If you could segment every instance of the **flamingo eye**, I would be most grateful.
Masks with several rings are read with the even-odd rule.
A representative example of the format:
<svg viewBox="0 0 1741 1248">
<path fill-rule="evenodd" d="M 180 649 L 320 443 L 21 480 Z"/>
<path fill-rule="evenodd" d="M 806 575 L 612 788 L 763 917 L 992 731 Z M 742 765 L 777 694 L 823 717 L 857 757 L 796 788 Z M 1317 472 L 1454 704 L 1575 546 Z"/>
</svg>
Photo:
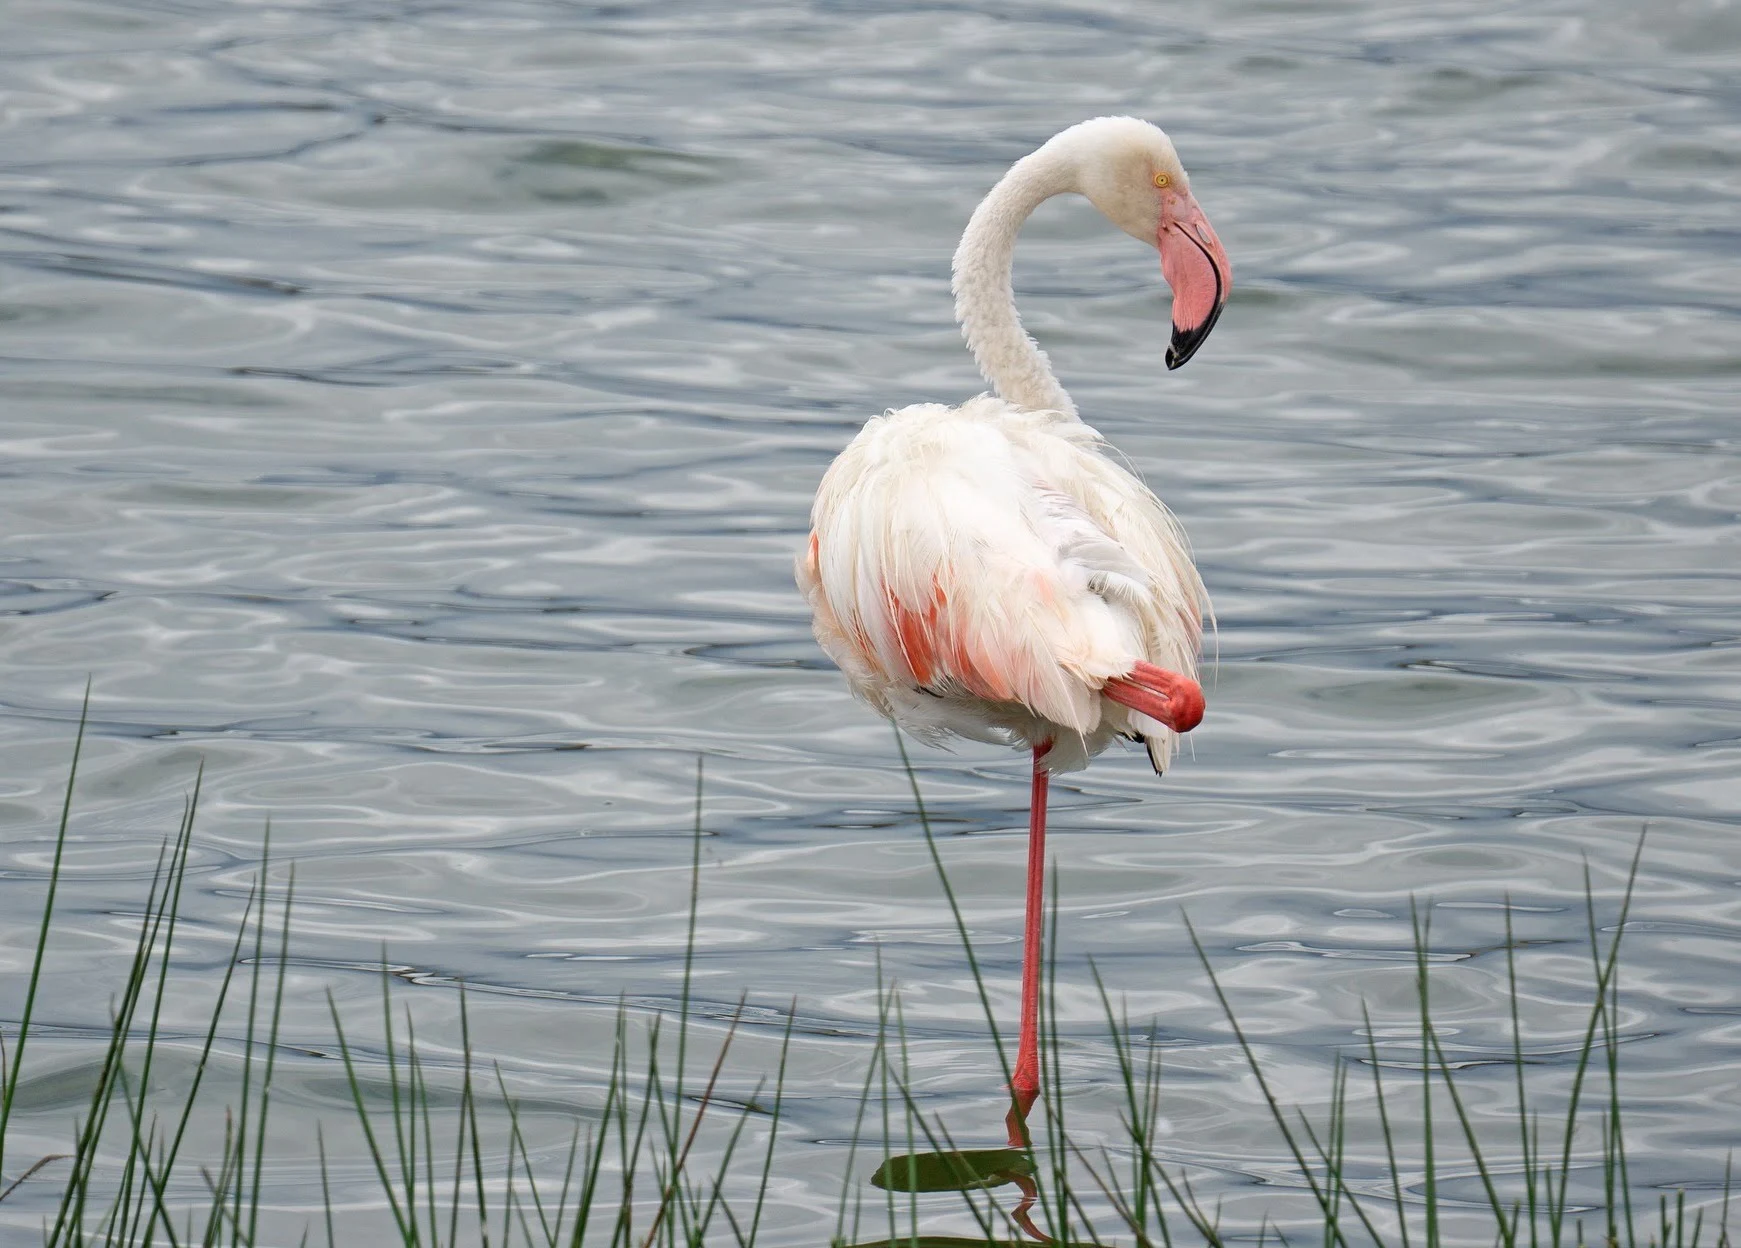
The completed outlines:
<svg viewBox="0 0 1741 1248">
<path fill-rule="evenodd" d="M 1169 186 L 1171 182 L 1170 174 L 1163 172 L 1156 172 L 1153 176 L 1152 181 L 1154 186 L 1158 188 L 1165 188 Z"/>
</svg>

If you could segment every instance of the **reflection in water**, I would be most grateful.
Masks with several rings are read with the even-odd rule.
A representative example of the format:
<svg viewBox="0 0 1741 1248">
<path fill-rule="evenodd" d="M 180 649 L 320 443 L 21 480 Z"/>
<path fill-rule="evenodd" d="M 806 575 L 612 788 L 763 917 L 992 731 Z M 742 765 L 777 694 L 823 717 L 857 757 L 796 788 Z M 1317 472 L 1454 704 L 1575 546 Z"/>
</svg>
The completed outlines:
<svg viewBox="0 0 1741 1248">
<path fill-rule="evenodd" d="M 914 1192 L 967 1191 L 1014 1184 L 1021 1193 L 1021 1199 L 1008 1216 L 1032 1240 L 1047 1243 L 1057 1242 L 1034 1226 L 1031 1213 L 1039 1197 L 1032 1154 L 1019 1147 L 1001 1149 L 973 1150 L 899 1155 L 888 1158 L 871 1177 L 872 1185 L 891 1191 Z M 937 1239 L 937 1243 L 984 1241 Z"/>
<path fill-rule="evenodd" d="M 871 1241 L 847 1246 L 847 1248 L 1021 1248 L 1019 1241 L 1008 1241 L 992 1238 L 939 1235 L 935 1236 L 901 1237 L 893 1240 Z M 1071 1241 L 1047 1240 L 1059 1248 L 1104 1248 L 1104 1246 Z"/>
<path fill-rule="evenodd" d="M 893 1240 L 871 1241 L 847 1246 L 847 1248 L 1022 1248 L 1020 1241 L 1009 1241 L 993 1238 L 939 1235 L 938 1236 L 901 1237 Z M 1072 1241 L 1046 1240 L 1058 1248 L 1104 1248 L 1104 1245 L 1092 1245 L 1086 1242 Z"/>
<path fill-rule="evenodd" d="M 911 1192 L 961 1191 L 994 1187 L 1034 1177 L 1035 1168 L 1031 1155 L 1019 1148 L 924 1153 L 890 1156 L 871 1176 L 870 1183 L 885 1190 Z"/>
</svg>

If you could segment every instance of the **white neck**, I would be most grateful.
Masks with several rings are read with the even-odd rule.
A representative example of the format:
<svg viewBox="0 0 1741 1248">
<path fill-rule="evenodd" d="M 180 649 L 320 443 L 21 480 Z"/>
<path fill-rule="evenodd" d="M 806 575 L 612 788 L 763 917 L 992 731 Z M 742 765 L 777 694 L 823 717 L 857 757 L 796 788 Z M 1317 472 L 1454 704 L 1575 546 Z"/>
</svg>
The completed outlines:
<svg viewBox="0 0 1741 1248">
<path fill-rule="evenodd" d="M 1015 306 L 1012 283 L 1013 247 L 1022 224 L 1041 202 L 1056 194 L 1074 189 L 1068 168 L 1044 148 L 1016 163 L 976 207 L 952 260 L 956 316 L 980 370 L 999 396 L 1017 406 L 1076 415 L 1075 406 L 1053 373 L 1046 356 L 1024 330 Z"/>
</svg>

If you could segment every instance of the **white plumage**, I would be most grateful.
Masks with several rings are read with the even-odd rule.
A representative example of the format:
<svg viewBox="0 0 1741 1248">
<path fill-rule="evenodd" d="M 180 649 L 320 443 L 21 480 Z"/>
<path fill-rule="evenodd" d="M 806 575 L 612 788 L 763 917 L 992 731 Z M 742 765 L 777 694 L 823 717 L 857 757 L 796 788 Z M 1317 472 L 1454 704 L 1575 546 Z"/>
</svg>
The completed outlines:
<svg viewBox="0 0 1741 1248">
<path fill-rule="evenodd" d="M 800 563 L 799 580 L 812 606 L 817 639 L 862 698 L 924 740 L 951 734 L 1007 744 L 1054 745 L 1047 761 L 1052 771 L 1078 768 L 1119 734 L 1146 739 L 1157 770 L 1165 763 L 1175 734 L 1161 724 L 1101 695 L 1106 679 L 1129 674 L 1140 660 L 1190 677 L 1194 672 L 1204 595 L 1177 523 L 1149 490 L 1105 455 L 1099 434 L 1072 415 L 1024 409 L 984 394 L 955 408 L 917 404 L 871 420 L 829 470 L 814 503 L 812 549 Z"/>
</svg>

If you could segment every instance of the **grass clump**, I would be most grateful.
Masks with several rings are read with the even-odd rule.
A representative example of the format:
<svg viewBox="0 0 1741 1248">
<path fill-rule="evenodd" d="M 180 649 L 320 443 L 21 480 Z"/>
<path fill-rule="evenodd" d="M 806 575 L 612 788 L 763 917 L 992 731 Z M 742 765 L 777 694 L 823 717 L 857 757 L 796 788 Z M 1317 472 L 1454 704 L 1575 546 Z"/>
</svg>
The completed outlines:
<svg viewBox="0 0 1741 1248">
<path fill-rule="evenodd" d="M 228 940 L 207 1022 L 198 1033 L 166 1026 L 166 1001 L 174 994 L 198 781 L 150 876 L 122 983 L 80 1076 L 88 1083 L 64 1147 L 44 1152 L 20 1132 L 44 1030 L 39 1017 L 56 928 L 79 748 L 75 745 L 19 1017 L 0 1026 L 0 1228 L 9 1243 L 26 1230 L 13 1211 L 37 1213 L 44 1245 L 328 1244 L 374 1239 L 416 1247 L 668 1248 L 770 1241 L 769 1195 L 782 1164 L 794 1011 L 788 1012 L 773 1069 L 753 1085 L 730 1065 L 745 1006 L 706 1039 L 690 1025 L 700 854 L 700 772 L 681 998 L 668 1016 L 615 1009 L 594 1102 L 570 1108 L 566 1136 L 554 1145 L 534 1139 L 512 1079 L 473 1049 L 473 1005 L 462 985 L 453 1000 L 460 1043 L 431 1050 L 383 966 L 379 1016 L 366 1020 L 328 995 L 332 1043 L 319 1051 L 339 1073 L 344 1113 L 311 1129 L 317 1195 L 290 1202 L 275 1194 L 297 1151 L 275 1113 L 286 1055 L 310 1056 L 284 1039 L 295 872 L 269 891 L 265 862 Z M 1255 1093 L 1291 1166 L 1259 1221 L 1232 1220 L 1202 1192 L 1222 1176 L 1175 1152 L 1164 1124 L 1163 1056 L 1151 1029 L 1144 1040 L 1096 974 L 1119 1110 L 1086 1133 L 1073 1122 L 1055 1008 L 1046 1011 L 1044 1093 L 1024 1139 L 1002 1148 L 964 1148 L 918 1095 L 900 992 L 884 983 L 833 1225 L 772 1231 L 781 1242 L 917 1248 L 1038 1243 L 1155 1246 L 1313 1241 L 1329 1248 L 1433 1248 L 1475 1242 L 1513 1247 L 1729 1248 L 1727 1167 L 1719 1195 L 1690 1202 L 1685 1192 L 1638 1193 L 1629 1172 L 1620 1072 L 1619 957 L 1638 859 L 1614 915 L 1604 921 L 1588 876 L 1586 920 L 1591 989 L 1575 1054 L 1548 1070 L 1525 1041 L 1510 911 L 1503 932 L 1510 1006 L 1512 1112 L 1507 1123 L 1477 1111 L 1434 1022 L 1430 924 L 1419 910 L 1413 920 L 1416 1035 L 1380 1040 L 1368 1017 L 1364 1045 L 1337 1057 L 1326 1109 L 1313 1115 L 1286 1104 L 1200 942 L 1196 951 L 1242 1066 L 1241 1087 Z M 984 976 L 915 783 L 912 793 L 999 1061 L 1009 1071 Z M 177 1080 L 159 1078 L 172 1053 Z"/>
</svg>

